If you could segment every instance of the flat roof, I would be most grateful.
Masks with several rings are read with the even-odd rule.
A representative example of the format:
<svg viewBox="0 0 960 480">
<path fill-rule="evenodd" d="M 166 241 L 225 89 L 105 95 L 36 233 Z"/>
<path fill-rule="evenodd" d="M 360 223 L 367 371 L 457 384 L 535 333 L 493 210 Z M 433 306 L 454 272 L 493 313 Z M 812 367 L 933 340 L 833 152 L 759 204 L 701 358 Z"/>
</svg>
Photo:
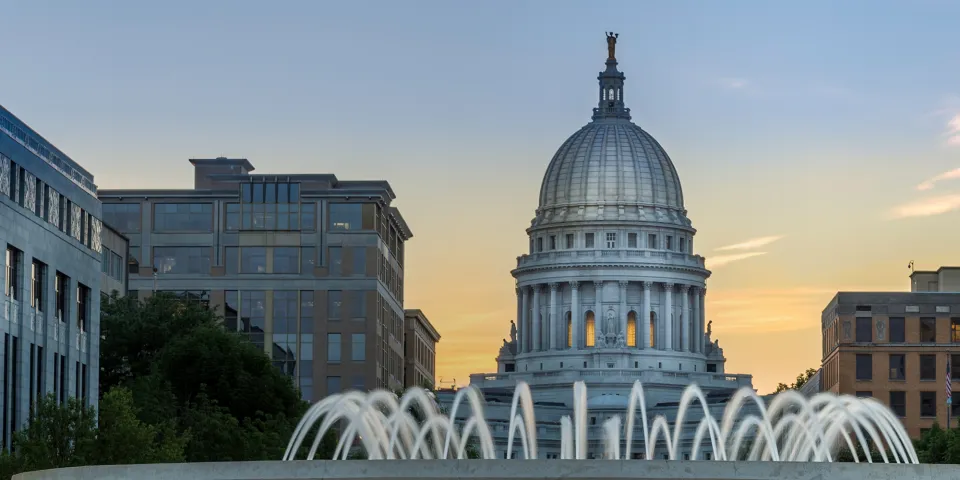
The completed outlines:
<svg viewBox="0 0 960 480">
<path fill-rule="evenodd" d="M 404 317 L 414 317 L 425 327 L 430 335 L 433 336 L 435 343 L 440 340 L 441 336 L 423 312 L 421 309 L 404 309 Z"/>
</svg>

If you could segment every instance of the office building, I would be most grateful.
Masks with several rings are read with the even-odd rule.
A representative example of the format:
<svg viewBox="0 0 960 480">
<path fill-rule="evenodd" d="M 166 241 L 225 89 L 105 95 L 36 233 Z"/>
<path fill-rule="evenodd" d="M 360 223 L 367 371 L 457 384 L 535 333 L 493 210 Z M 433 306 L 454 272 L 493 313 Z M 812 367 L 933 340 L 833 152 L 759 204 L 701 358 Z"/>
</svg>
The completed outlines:
<svg viewBox="0 0 960 480">
<path fill-rule="evenodd" d="M 103 223 L 101 231 L 101 286 L 100 291 L 101 295 L 109 296 L 115 292 L 120 296 L 127 295 L 128 260 L 129 239 L 107 223 Z"/>
<path fill-rule="evenodd" d="M 406 309 L 404 325 L 405 331 L 404 340 L 405 358 L 404 387 L 418 387 L 435 386 L 436 366 L 436 346 L 440 339 L 440 335 L 422 311 L 418 309 Z"/>
<path fill-rule="evenodd" d="M 943 267 L 936 272 L 914 272 L 911 276 L 911 292 L 838 292 L 822 312 L 822 368 L 820 374 L 820 389 L 836 393 L 872 397 L 887 405 L 903 422 L 911 437 L 916 437 L 936 423 L 945 428 L 948 407 L 954 419 L 960 412 L 956 403 L 947 406 L 946 377 L 949 366 L 953 380 L 960 378 L 960 284 L 956 280 L 960 267 Z"/>
<path fill-rule="evenodd" d="M 52 392 L 61 403 L 69 397 L 80 397 L 86 404 L 96 406 L 98 397 L 100 296 L 95 293 L 101 289 L 101 211 L 93 176 L 7 110 L 0 106 L 0 245 L 5 249 L 0 312 L 1 343 L 3 366 L 0 404 L 1 440 L 8 447 L 14 431 L 23 427 L 28 420 L 32 405 L 42 396 Z"/>
<path fill-rule="evenodd" d="M 413 236 L 400 213 L 393 205 L 394 193 L 387 181 L 344 181 L 331 174 L 253 174 L 254 167 L 247 159 L 192 159 L 194 182 L 193 189 L 137 190 L 100 190 L 105 221 L 129 238 L 129 291 L 144 296 L 155 290 L 171 292 L 209 304 L 222 314 L 227 327 L 241 332 L 272 358 L 276 367 L 293 377 L 307 400 L 348 389 L 402 388 L 404 378 L 403 345 L 404 243 Z"/>
</svg>

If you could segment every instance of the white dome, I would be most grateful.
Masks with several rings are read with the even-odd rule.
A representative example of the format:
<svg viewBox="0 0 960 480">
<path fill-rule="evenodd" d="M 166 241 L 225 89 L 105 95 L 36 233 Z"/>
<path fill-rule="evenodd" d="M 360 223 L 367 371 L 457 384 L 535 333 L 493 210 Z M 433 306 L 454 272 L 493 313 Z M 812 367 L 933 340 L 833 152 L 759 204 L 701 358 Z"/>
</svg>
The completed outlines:
<svg viewBox="0 0 960 480">
<path fill-rule="evenodd" d="M 665 151 L 653 137 L 636 125 L 624 118 L 594 120 L 568 138 L 557 151 L 546 170 L 540 192 L 539 209 L 588 206 L 663 207 L 683 211 L 684 207 L 681 185 L 676 169 Z"/>
</svg>

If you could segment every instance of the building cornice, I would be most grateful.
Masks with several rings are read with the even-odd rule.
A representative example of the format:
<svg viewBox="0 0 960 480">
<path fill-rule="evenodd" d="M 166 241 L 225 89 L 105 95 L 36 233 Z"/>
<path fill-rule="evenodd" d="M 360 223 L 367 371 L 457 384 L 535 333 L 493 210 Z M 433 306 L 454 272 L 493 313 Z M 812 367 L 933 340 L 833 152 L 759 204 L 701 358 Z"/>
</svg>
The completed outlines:
<svg viewBox="0 0 960 480">
<path fill-rule="evenodd" d="M 668 271 L 687 273 L 691 273 L 708 279 L 712 272 L 704 268 L 685 266 L 661 264 L 649 263 L 622 263 L 580 262 L 578 263 L 522 267 L 511 270 L 511 275 L 515 277 L 525 274 L 540 272 L 563 270 L 624 268 L 633 269 Z"/>
<path fill-rule="evenodd" d="M 408 318 L 415 318 L 424 328 L 431 337 L 434 342 L 439 342 L 441 337 L 439 333 L 425 315 L 421 309 L 404 309 L 404 316 Z"/>
<path fill-rule="evenodd" d="M 622 219 L 610 220 L 592 219 L 590 220 L 569 220 L 554 222 L 548 222 L 530 226 L 525 230 L 528 235 L 538 232 L 562 229 L 574 229 L 588 231 L 598 228 L 622 227 L 627 228 L 666 228 L 684 231 L 695 235 L 697 231 L 695 227 L 674 223 L 651 220 L 620 220 Z"/>
</svg>

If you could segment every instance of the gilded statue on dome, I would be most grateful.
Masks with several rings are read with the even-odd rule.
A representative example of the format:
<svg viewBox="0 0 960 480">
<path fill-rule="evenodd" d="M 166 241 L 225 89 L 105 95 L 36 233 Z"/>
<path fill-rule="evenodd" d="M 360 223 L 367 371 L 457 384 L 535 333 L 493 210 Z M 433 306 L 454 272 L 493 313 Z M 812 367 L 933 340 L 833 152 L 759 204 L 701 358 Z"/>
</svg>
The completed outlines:
<svg viewBox="0 0 960 480">
<path fill-rule="evenodd" d="M 608 60 L 615 60 L 615 51 L 617 39 L 619 34 L 611 32 L 607 32 Z"/>
</svg>

